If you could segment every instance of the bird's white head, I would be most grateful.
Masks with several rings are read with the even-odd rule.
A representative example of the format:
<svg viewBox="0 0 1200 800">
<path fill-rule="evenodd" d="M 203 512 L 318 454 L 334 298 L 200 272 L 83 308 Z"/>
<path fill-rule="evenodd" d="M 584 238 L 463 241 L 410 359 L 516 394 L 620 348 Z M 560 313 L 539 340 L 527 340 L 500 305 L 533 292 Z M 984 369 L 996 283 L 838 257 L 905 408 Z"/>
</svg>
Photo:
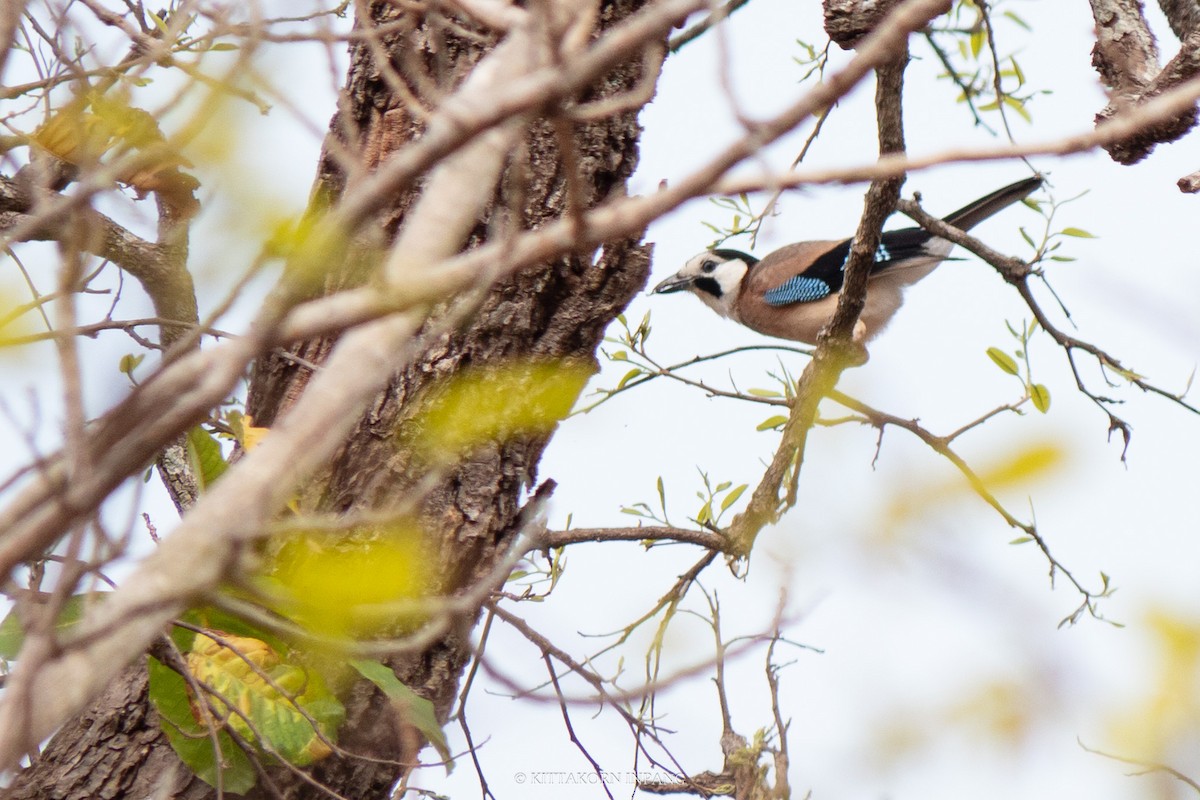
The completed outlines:
<svg viewBox="0 0 1200 800">
<path fill-rule="evenodd" d="M 694 294 L 720 315 L 736 319 L 734 310 L 746 273 L 758 259 L 737 250 L 717 249 L 701 253 L 688 260 L 682 269 L 656 286 L 652 293 L 659 294 L 688 290 Z"/>
</svg>

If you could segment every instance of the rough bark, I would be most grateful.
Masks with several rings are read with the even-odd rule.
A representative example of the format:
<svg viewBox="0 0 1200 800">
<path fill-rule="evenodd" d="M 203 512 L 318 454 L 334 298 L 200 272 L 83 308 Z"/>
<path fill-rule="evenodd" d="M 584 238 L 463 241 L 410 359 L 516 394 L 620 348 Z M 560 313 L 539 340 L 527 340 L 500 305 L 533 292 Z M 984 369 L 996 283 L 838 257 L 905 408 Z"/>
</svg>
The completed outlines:
<svg viewBox="0 0 1200 800">
<path fill-rule="evenodd" d="M 1091 0 L 1098 40 L 1093 50 L 1093 64 L 1105 84 L 1111 89 L 1110 102 L 1096 117 L 1096 123 L 1100 124 L 1175 87 L 1200 74 L 1200 34 L 1194 30 L 1191 16 L 1185 13 L 1186 3 L 1162 3 L 1170 17 L 1172 27 L 1182 39 L 1180 50 L 1160 71 L 1157 45 L 1144 16 L 1144 9 L 1140 0 Z M 1126 165 L 1135 163 L 1149 155 L 1157 144 L 1178 140 L 1196 124 L 1196 109 L 1191 108 L 1174 118 L 1142 130 L 1124 139 L 1105 146 L 1113 160 Z"/>
<path fill-rule="evenodd" d="M 533 358 L 591 360 L 606 326 L 645 282 L 649 261 L 648 249 L 633 240 L 610 243 L 594 265 L 590 253 L 581 253 L 504 281 L 489 293 L 464 329 L 431 335 L 421 358 L 395 378 L 323 476 L 307 489 L 303 505 L 314 510 L 340 512 L 385 509 L 410 500 L 410 489 L 423 475 L 424 466 L 398 443 L 407 424 L 422 410 L 425 390 L 466 367 L 496 365 Z M 451 590 L 468 585 L 485 573 L 516 532 L 521 491 L 533 488 L 544 436 L 489 443 L 449 470 L 423 498 L 421 518 L 440 543 L 440 568 Z M 516 153 L 500 195 L 473 235 L 473 244 L 509 224 L 514 213 L 521 228 L 535 228 L 566 213 L 570 182 L 587 208 L 622 187 L 636 164 L 637 116 L 629 114 L 572 128 L 574 155 L 561 153 L 552 122 L 540 119 L 530 127 L 525 153 Z M 374 64 L 375 50 L 362 46 L 355 52 L 346 105 L 333 125 L 342 149 L 358 152 L 368 168 L 419 132 L 419 125 Z M 433 702 L 442 716 L 449 714 L 462 668 L 469 658 L 469 619 L 461 628 L 426 650 L 392 660 L 399 678 Z M 347 743 L 347 749 L 380 758 L 410 758 L 404 732 L 378 693 L 366 689 L 351 699 L 347 729 L 357 741 Z M 308 373 L 285 358 L 261 362 L 252 381 L 248 411 L 266 425 L 283 403 L 303 389 Z M 316 777 L 352 797 L 384 796 L 398 771 L 363 760 L 332 758 L 317 766 Z M 478 54 L 466 43 L 446 34 L 437 46 L 457 67 L 430 58 L 424 66 L 446 87 Z M 334 198 L 348 179 L 338 160 L 329 154 L 322 162 L 316 195 Z M 594 95 L 605 96 L 631 88 L 639 74 L 632 64 L 610 75 Z M 389 51 L 426 47 L 437 32 L 423 26 L 388 42 Z M 380 225 L 390 240 L 412 199 L 406 194 L 381 216 Z M 603 4 L 603 25 L 625 17 L 641 3 L 622 1 Z M 332 346 L 328 340 L 301 344 L 300 354 L 319 363 Z M 331 286 L 351 284 L 358 280 L 353 268 L 329 277 Z M 280 774 L 300 795 L 311 791 L 287 774 Z M 410 79 L 412 66 L 400 64 L 400 72 Z"/>
<path fill-rule="evenodd" d="M 824 0 L 823 5 L 824 23 L 825 29 L 831 40 L 844 49 L 852 49 L 865 36 L 870 33 L 883 18 L 898 4 L 900 0 Z"/>
<path fill-rule="evenodd" d="M 1167 18 L 1172 30 L 1181 41 L 1185 39 L 1200 26 L 1200 3 L 1195 0 L 1159 0 L 1159 5 Z"/>
<path fill-rule="evenodd" d="M 505 280 L 482 298 L 468 325 L 439 333 L 431 324 L 421 357 L 392 381 L 327 470 L 302 495 L 307 509 L 338 512 L 393 507 L 407 499 L 423 468 L 405 451 L 397 434 L 420 409 L 425 389 L 462 368 L 533 358 L 590 361 L 607 325 L 646 281 L 650 249 L 632 239 L 606 244 L 598 258 L 585 251 Z M 372 42 L 360 40 L 354 45 L 345 93 L 333 123 L 313 195 L 316 206 L 335 201 L 359 171 L 370 169 L 420 133 L 419 115 L 406 105 L 414 96 L 429 102 L 460 79 L 488 45 L 461 38 L 436 20 L 414 18 L 409 28 Z M 59 734 L 5 794 L 8 798 L 209 797 L 215 792 L 180 768 L 146 704 L 144 670 L 135 667 Z M 566 214 L 569 196 L 585 208 L 621 191 L 636 163 L 639 128 L 634 110 L 586 124 L 538 119 L 531 124 L 523 151 L 515 154 L 495 203 L 476 227 L 472 245 L 505 230 L 508 224 L 532 229 Z M 441 543 L 441 569 L 454 565 L 450 589 L 468 585 L 483 572 L 517 532 L 521 493 L 534 485 L 537 465 L 548 436 L 534 436 L 487 444 L 447 472 L 421 502 L 421 517 Z M 381 694 L 365 683 L 350 692 L 340 745 L 348 752 L 391 761 L 412 761 L 419 748 Z M 399 677 L 433 702 L 443 717 L 449 712 L 469 650 L 470 618 L 432 647 L 393 661 Z M 308 371 L 294 359 L 276 356 L 256 365 L 247 406 L 258 425 L 268 425 L 306 387 Z M 311 775 L 344 797 L 385 798 L 403 770 L 395 764 L 335 756 L 316 765 Z M 329 273 L 321 292 L 361 283 L 370 269 L 372 252 L 392 238 L 414 195 L 401 194 L 378 219 L 376 241 L 362 241 L 361 258 Z M 275 768 L 252 796 L 327 797 L 325 792 L 286 770 Z M 629 64 L 614 71 L 579 100 L 588 101 L 630 89 L 640 77 L 642 54 L 632 52 Z M 605 27 L 636 11 L 642 0 L 604 0 L 597 25 Z M 321 363 L 332 345 L 331 339 L 296 344 L 292 351 L 307 363 Z M 396 3 L 377 2 L 366 6 L 374 24 L 401 21 Z M 562 153 L 563 131 L 572 148 Z"/>
</svg>

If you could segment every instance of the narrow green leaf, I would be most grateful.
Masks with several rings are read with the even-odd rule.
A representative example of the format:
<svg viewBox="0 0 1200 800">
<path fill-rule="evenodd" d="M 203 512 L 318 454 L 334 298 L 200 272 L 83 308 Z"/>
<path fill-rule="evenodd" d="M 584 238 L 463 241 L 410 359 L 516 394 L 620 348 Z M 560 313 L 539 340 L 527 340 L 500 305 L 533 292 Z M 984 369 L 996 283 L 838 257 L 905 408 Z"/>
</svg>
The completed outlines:
<svg viewBox="0 0 1200 800">
<path fill-rule="evenodd" d="M 389 667 L 377 661 L 369 660 L 351 660 L 351 664 L 358 672 L 384 692 L 408 722 L 418 729 L 438 752 L 446 765 L 447 775 L 453 768 L 453 760 L 443 731 L 438 721 L 433 704 L 428 700 L 418 695 L 410 688 L 400 681 Z"/>
<path fill-rule="evenodd" d="M 1015 111 L 1027 122 L 1031 122 L 1032 118 L 1025 106 L 1025 102 L 1017 98 L 1006 94 L 1003 98 L 1004 103 Z"/>
<path fill-rule="evenodd" d="M 788 420 L 787 416 L 777 415 L 778 416 L 773 416 L 765 420 L 756 427 L 756 430 L 761 431 L 777 428 L 785 424 Z"/>
<path fill-rule="evenodd" d="M 1009 544 L 1016 545 L 1023 544 L 1034 540 L 1028 536 L 1023 536 L 1014 539 L 1009 542 Z"/>
<path fill-rule="evenodd" d="M 1049 390 L 1045 385 L 1039 383 L 1030 385 L 1029 390 L 1031 399 L 1036 409 L 1040 412 L 1044 414 L 1048 412 L 1051 401 Z"/>
<path fill-rule="evenodd" d="M 737 501 L 747 488 L 748 484 L 742 484 L 732 490 L 722 501 L 720 507 L 722 512 L 726 510 Z"/>
<path fill-rule="evenodd" d="M 634 368 L 625 374 L 616 386 L 616 391 L 623 389 L 630 380 L 642 374 L 642 370 L 639 368 Z"/>
<path fill-rule="evenodd" d="M 711 501 L 707 501 L 703 506 L 697 516 L 697 523 L 704 524 L 710 521 L 712 517 Z"/>
<path fill-rule="evenodd" d="M 169 36 L 170 32 L 164 20 L 157 14 L 150 11 L 148 15 L 151 21 L 161 34 L 165 36 Z"/>
<path fill-rule="evenodd" d="M 1019 65 L 1015 59 L 1010 57 L 1010 62 L 1018 82 L 1019 86 L 1023 86 L 1025 83 L 1025 76 Z"/>
<path fill-rule="evenodd" d="M 978 58 L 984 43 L 984 33 L 982 29 L 971 32 L 969 43 L 972 56 Z"/>
<path fill-rule="evenodd" d="M 1059 232 L 1064 235 L 1079 238 L 1097 238 L 1096 236 L 1085 230 L 1075 227 L 1066 227 Z"/>
<path fill-rule="evenodd" d="M 746 392 L 753 396 L 765 398 L 778 398 L 783 396 L 780 392 L 773 390 L 754 388 L 750 388 Z"/>
<path fill-rule="evenodd" d="M 733 484 L 729 481 L 723 481 L 717 485 L 713 491 L 715 493 L 719 493 L 724 491 L 729 488 Z"/>
<path fill-rule="evenodd" d="M 1009 374 L 1015 375 L 1019 375 L 1019 369 L 1017 363 L 1010 355 L 996 347 L 989 347 L 986 352 L 991 359 L 1000 369 Z"/>
<path fill-rule="evenodd" d="M 657 481 L 657 490 L 660 502 L 660 505 L 665 515 L 665 488 L 663 480 L 661 476 L 658 476 Z"/>
<path fill-rule="evenodd" d="M 647 515 L 637 509 L 629 507 L 621 507 L 620 512 L 626 514 L 640 517 L 644 517 Z"/>
<path fill-rule="evenodd" d="M 1030 25 L 1013 11 L 1003 11 L 1003 15 L 1019 26 L 1028 31 L 1032 30 Z"/>
<path fill-rule="evenodd" d="M 626 351 L 617 351 L 609 355 L 610 360 L 615 361 L 628 361 L 628 355 Z"/>
<path fill-rule="evenodd" d="M 231 51 L 235 51 L 239 49 L 238 45 L 231 43 L 215 43 L 208 49 L 212 52 Z"/>
<path fill-rule="evenodd" d="M 1031 236 L 1027 233 L 1022 226 L 1019 230 L 1022 237 L 1030 247 L 1036 249 L 1037 246 Z"/>
</svg>

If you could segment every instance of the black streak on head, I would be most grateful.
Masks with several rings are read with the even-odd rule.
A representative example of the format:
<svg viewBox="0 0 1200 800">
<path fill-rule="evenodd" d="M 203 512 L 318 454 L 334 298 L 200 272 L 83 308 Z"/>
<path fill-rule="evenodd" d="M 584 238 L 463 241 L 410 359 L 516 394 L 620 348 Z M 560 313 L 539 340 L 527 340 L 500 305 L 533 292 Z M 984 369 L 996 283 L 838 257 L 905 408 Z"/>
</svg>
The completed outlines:
<svg viewBox="0 0 1200 800">
<path fill-rule="evenodd" d="M 723 294 L 722 289 L 719 283 L 716 279 L 709 277 L 700 277 L 695 280 L 693 285 L 697 291 L 705 292 L 715 297 L 720 298 Z"/>
<path fill-rule="evenodd" d="M 714 254 L 727 261 L 738 260 L 742 260 L 749 268 L 758 262 L 757 258 L 741 251 L 730 249 L 716 249 L 711 251 Z"/>
</svg>

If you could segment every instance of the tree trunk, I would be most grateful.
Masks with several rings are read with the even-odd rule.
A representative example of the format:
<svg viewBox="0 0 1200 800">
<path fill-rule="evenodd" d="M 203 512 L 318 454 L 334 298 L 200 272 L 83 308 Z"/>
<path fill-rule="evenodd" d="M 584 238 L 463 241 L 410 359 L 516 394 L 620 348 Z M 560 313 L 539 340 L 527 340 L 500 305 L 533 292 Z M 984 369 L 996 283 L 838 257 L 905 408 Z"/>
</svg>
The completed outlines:
<svg viewBox="0 0 1200 800">
<path fill-rule="evenodd" d="M 588 251 L 516 275 L 491 289 L 465 327 L 439 333 L 429 324 L 422 355 L 392 381 L 326 471 L 302 492 L 301 504 L 311 510 L 342 512 L 391 508 L 408 499 L 421 470 L 396 436 L 421 408 L 425 389 L 461 369 L 533 359 L 564 359 L 591 363 L 606 326 L 646 282 L 650 248 L 631 239 L 607 244 L 597 259 Z M 344 97 L 332 124 L 313 195 L 320 204 L 335 202 L 352 178 L 344 159 L 348 152 L 368 171 L 420 133 L 419 120 L 396 90 L 399 75 L 410 94 L 432 104 L 434 94 L 452 89 L 489 46 L 459 36 L 436 18 L 413 19 L 406 29 L 398 4 L 378 2 L 369 5 L 372 24 L 397 23 L 379 47 L 356 39 Z M 7 798 L 209 797 L 215 794 L 176 760 L 147 705 L 145 671 L 140 666 L 126 671 L 85 713 L 63 728 L 3 795 Z M 635 109 L 585 124 L 541 118 L 529 125 L 523 150 L 514 154 L 497 196 L 472 237 L 471 246 L 513 224 L 528 230 L 565 215 L 569 197 L 586 209 L 619 192 L 636 165 L 639 128 Z M 535 485 L 536 468 L 548 435 L 489 442 L 443 474 L 421 502 L 421 519 L 439 543 L 450 592 L 484 575 L 518 530 L 521 492 Z M 362 683 L 346 698 L 347 718 L 338 742 L 346 751 L 379 759 L 412 763 L 419 749 L 380 692 Z M 461 670 L 470 657 L 471 618 L 428 649 L 392 660 L 399 679 L 433 702 L 443 720 L 452 707 Z M 302 342 L 291 349 L 304 361 L 275 356 L 257 363 L 246 407 L 257 425 L 268 426 L 307 385 L 308 364 L 321 363 L 333 341 Z M 344 797 L 384 798 L 404 770 L 396 765 L 335 755 L 313 766 L 311 775 Z M 251 795 L 314 798 L 329 795 L 285 769 L 273 768 Z M 641 53 L 632 53 L 627 64 L 604 77 L 581 102 L 630 90 L 641 76 Z M 636 11 L 642 0 L 603 0 L 597 24 L 603 29 Z M 380 215 L 379 228 L 390 241 L 415 194 L 402 194 Z M 359 263 L 329 273 L 324 292 L 361 282 L 367 272 Z M 387 51 L 392 71 L 376 63 L 376 54 Z"/>
</svg>

